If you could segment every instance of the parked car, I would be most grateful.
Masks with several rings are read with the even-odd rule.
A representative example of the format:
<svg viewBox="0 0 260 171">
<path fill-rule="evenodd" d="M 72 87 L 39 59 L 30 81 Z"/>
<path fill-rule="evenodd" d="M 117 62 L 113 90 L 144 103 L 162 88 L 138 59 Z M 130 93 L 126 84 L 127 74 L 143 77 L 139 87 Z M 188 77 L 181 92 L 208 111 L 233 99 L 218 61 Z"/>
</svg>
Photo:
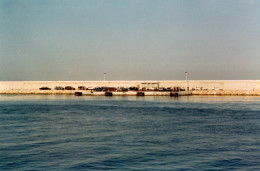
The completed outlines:
<svg viewBox="0 0 260 171">
<path fill-rule="evenodd" d="M 58 86 L 57 86 L 53 89 L 58 90 L 64 90 L 64 87 Z"/>
<path fill-rule="evenodd" d="M 160 87 L 159 90 L 160 91 L 166 91 L 168 90 L 164 87 Z"/>
<path fill-rule="evenodd" d="M 103 91 L 104 89 L 104 87 L 97 87 L 96 86 L 95 91 Z"/>
<path fill-rule="evenodd" d="M 117 91 L 117 88 L 113 87 L 97 87 L 96 86 L 95 91 Z"/>
<path fill-rule="evenodd" d="M 38 89 L 42 90 L 51 90 L 51 88 L 47 87 L 42 87 Z"/>
<path fill-rule="evenodd" d="M 129 90 L 136 91 L 140 90 L 136 87 L 129 87 Z"/>
<path fill-rule="evenodd" d="M 179 87 L 173 87 L 173 91 L 175 92 L 179 92 L 181 88 Z"/>
<path fill-rule="evenodd" d="M 106 87 L 106 89 L 104 90 L 109 91 L 117 91 L 117 88 L 113 87 Z"/>
<path fill-rule="evenodd" d="M 108 91 L 108 88 L 110 87 L 101 87 L 102 91 Z"/>
<path fill-rule="evenodd" d="M 84 86 L 80 86 L 79 85 L 78 90 L 86 90 L 88 89 Z"/>
<path fill-rule="evenodd" d="M 166 87 L 168 88 L 165 90 L 169 91 L 173 91 L 174 90 L 170 87 Z"/>
<path fill-rule="evenodd" d="M 119 87 L 118 89 L 117 87 L 117 91 L 121 92 L 128 91 L 128 88 L 123 87 Z"/>
<path fill-rule="evenodd" d="M 66 85 L 65 90 L 75 90 L 75 88 L 71 86 L 67 86 Z"/>
<path fill-rule="evenodd" d="M 185 91 L 185 88 L 180 88 L 180 91 Z"/>
</svg>

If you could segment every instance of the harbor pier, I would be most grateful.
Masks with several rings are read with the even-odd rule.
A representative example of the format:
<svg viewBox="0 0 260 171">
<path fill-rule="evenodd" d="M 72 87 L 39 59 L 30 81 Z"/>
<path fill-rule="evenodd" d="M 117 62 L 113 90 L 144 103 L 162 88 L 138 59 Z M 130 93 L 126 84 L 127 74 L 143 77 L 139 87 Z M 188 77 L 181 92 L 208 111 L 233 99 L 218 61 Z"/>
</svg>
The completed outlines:
<svg viewBox="0 0 260 171">
<path fill-rule="evenodd" d="M 0 94 L 63 94 L 68 95 L 72 94 L 75 95 L 75 92 L 82 92 L 82 95 L 105 95 L 105 92 L 108 91 L 112 92 L 112 95 L 125 96 L 137 95 L 137 91 L 144 92 L 144 96 L 170 96 L 170 93 L 174 92 L 178 92 L 178 95 L 239 95 L 260 96 L 260 80 L 197 80 L 183 81 L 179 80 L 167 81 L 161 81 L 153 80 L 151 81 L 0 81 Z M 67 86 L 70 89 L 66 89 Z"/>
</svg>

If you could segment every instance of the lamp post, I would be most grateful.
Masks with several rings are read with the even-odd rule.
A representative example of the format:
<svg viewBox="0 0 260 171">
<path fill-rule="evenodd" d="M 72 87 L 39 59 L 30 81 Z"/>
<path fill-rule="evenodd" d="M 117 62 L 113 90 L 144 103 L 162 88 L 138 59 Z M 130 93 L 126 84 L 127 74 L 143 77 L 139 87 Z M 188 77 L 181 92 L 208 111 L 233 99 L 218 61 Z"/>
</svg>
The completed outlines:
<svg viewBox="0 0 260 171">
<path fill-rule="evenodd" d="M 187 92 L 189 90 L 188 81 L 188 72 L 185 72 L 185 76 L 187 85 Z"/>
<path fill-rule="evenodd" d="M 106 81 L 106 74 L 108 73 L 104 73 L 104 81 Z"/>
</svg>

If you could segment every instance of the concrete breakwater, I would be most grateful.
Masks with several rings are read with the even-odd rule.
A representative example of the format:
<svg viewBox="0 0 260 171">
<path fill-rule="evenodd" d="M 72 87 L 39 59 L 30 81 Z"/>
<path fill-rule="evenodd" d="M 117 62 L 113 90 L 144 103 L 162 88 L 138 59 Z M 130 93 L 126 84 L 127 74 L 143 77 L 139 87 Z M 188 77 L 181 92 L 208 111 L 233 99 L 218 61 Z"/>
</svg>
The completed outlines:
<svg viewBox="0 0 260 171">
<path fill-rule="evenodd" d="M 8 90 L 4 91 L 1 91 L 0 93 L 3 94 L 35 94 L 62 95 L 75 95 L 75 93 L 79 93 L 83 95 L 84 96 L 105 96 L 105 93 L 107 92 L 100 92 L 88 90 Z M 182 96 L 191 95 L 192 93 L 192 91 L 182 91 L 178 92 L 162 91 L 132 91 L 120 92 L 114 91 L 116 92 L 111 92 L 113 96 L 137 96 L 137 93 L 143 93 L 144 96 L 171 96 L 171 93 L 173 97 L 176 92 L 178 96 Z"/>
<path fill-rule="evenodd" d="M 84 86 L 90 89 L 97 87 L 105 87 L 103 86 L 112 87 L 136 87 L 140 90 L 156 90 L 162 88 L 167 88 L 180 87 L 186 90 L 186 92 L 191 92 L 188 94 L 197 95 L 249 95 L 260 96 L 260 80 L 214 80 L 212 81 L 208 80 L 172 81 L 156 81 L 151 81 L 0 81 L 0 93 L 3 94 L 75 94 L 75 91 L 80 91 L 76 89 L 80 86 Z M 147 91 L 145 95 L 163 95 L 168 94 L 171 92 L 157 91 Z M 53 90 L 57 86 L 73 86 L 76 90 Z M 83 95 L 97 95 L 104 94 L 104 92 L 83 91 Z M 136 92 L 129 91 L 127 92 L 114 92 L 113 95 L 131 95 Z M 52 90 L 38 90 L 42 87 L 48 87 Z"/>
<path fill-rule="evenodd" d="M 216 95 L 233 96 L 260 96 L 260 91 L 258 90 L 201 90 L 197 91 L 192 91 L 191 95 Z"/>
<path fill-rule="evenodd" d="M 39 94 L 60 95 L 75 95 L 75 92 L 81 92 L 84 97 L 84 95 L 89 96 L 104 96 L 106 92 L 98 92 L 87 90 L 88 91 L 72 90 L 43 90 L 45 91 L 39 90 L 2 90 L 1 92 L 0 90 L 0 94 Z M 236 90 L 198 90 L 194 91 L 182 91 L 178 92 L 179 97 L 180 96 L 191 95 L 215 95 L 236 96 L 260 96 L 260 91 L 237 90 Z M 175 93 L 173 92 L 165 91 L 167 92 L 154 91 L 141 91 L 139 92 L 143 92 L 145 96 L 170 96 L 170 93 Z M 137 95 L 137 91 L 129 91 L 125 92 L 113 92 L 111 93 L 115 96 L 135 96 Z"/>
</svg>

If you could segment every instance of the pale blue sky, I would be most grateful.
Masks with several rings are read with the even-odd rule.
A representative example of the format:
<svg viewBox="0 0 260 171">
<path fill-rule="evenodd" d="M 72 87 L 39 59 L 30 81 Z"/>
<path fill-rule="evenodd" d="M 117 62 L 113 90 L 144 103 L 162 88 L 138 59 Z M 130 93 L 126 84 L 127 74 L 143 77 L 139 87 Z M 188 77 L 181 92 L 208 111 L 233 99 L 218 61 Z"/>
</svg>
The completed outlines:
<svg viewBox="0 0 260 171">
<path fill-rule="evenodd" d="M 189 72 L 189 79 L 197 80 L 260 79 L 260 0 L 55 0 L 0 0 L 0 80 L 102 80 L 104 71 L 108 73 L 107 80 L 180 80 L 185 78 L 185 71 Z"/>
</svg>

